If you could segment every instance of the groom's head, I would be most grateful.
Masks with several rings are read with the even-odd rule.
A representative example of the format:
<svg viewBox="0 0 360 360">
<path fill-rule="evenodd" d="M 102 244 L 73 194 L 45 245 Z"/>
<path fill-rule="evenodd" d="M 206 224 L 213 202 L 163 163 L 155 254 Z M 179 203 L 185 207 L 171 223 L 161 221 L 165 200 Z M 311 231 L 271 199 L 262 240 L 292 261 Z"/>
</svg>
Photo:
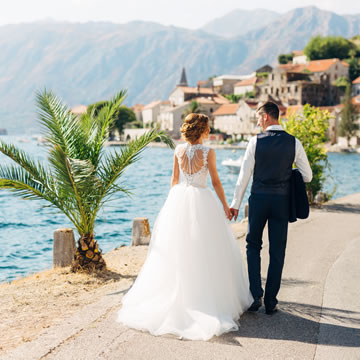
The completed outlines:
<svg viewBox="0 0 360 360">
<path fill-rule="evenodd" d="M 277 105 L 274 103 L 269 101 L 259 106 L 256 112 L 257 120 L 257 125 L 261 127 L 264 131 L 268 126 L 272 125 L 279 124 L 279 109 Z"/>
</svg>

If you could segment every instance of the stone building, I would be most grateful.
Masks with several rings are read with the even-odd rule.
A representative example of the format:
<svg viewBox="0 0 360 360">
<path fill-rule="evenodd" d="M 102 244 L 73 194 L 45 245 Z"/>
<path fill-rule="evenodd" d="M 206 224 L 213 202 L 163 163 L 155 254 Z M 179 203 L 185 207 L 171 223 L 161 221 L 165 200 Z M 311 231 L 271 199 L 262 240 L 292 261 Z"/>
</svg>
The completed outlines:
<svg viewBox="0 0 360 360">
<path fill-rule="evenodd" d="M 256 134 L 261 130 L 257 127 L 256 110 L 258 105 L 257 101 L 240 100 L 239 104 L 226 104 L 220 107 L 214 114 L 214 128 L 228 135 L 232 135 L 234 137 L 243 136 L 247 138 Z"/>
<path fill-rule="evenodd" d="M 263 81 L 259 77 L 255 76 L 248 79 L 243 80 L 239 82 L 234 85 L 234 94 L 237 95 L 245 95 L 246 93 L 253 92 L 256 97 L 259 93 L 259 89 L 258 85 L 262 83 Z"/>
<path fill-rule="evenodd" d="M 305 64 L 286 64 L 277 66 L 269 76 L 266 84 L 261 86 L 259 97 L 262 102 L 269 95 L 288 106 L 293 105 L 303 105 L 308 103 L 314 106 L 331 106 L 339 103 L 342 91 L 333 84 L 340 77 L 348 77 L 348 65 L 338 59 L 329 59 L 327 60 L 312 61 Z"/>
<path fill-rule="evenodd" d="M 295 50 L 291 53 L 293 53 L 293 58 L 292 63 L 295 64 L 306 64 L 308 61 L 307 57 L 304 53 L 304 51 L 300 50 Z"/>
<path fill-rule="evenodd" d="M 355 96 L 360 95 L 360 75 L 359 77 L 354 80 L 353 79 L 352 86 L 352 92 L 353 96 Z"/>
<path fill-rule="evenodd" d="M 143 122 L 142 112 L 144 109 L 144 105 L 140 104 L 137 104 L 133 106 L 130 108 L 134 111 L 136 118 L 137 121 Z"/>
<path fill-rule="evenodd" d="M 234 92 L 234 88 L 235 84 L 241 81 L 255 76 L 257 74 L 253 73 L 252 74 L 246 75 L 224 75 L 213 78 L 213 85 L 214 89 L 217 93 L 226 94 L 233 94 Z"/>
<path fill-rule="evenodd" d="M 159 116 L 162 107 L 170 105 L 169 101 L 164 101 L 156 100 L 158 101 L 154 101 L 149 104 L 145 105 L 142 111 L 142 119 L 144 127 L 148 127 L 157 122 L 158 114 Z"/>
<path fill-rule="evenodd" d="M 181 137 L 180 128 L 183 122 L 184 118 L 184 114 L 186 110 L 190 107 L 191 102 L 186 102 L 177 106 L 173 106 L 169 105 L 163 108 L 159 115 L 158 114 L 157 122 L 160 126 L 160 130 L 165 130 L 168 134 L 177 139 Z"/>
</svg>

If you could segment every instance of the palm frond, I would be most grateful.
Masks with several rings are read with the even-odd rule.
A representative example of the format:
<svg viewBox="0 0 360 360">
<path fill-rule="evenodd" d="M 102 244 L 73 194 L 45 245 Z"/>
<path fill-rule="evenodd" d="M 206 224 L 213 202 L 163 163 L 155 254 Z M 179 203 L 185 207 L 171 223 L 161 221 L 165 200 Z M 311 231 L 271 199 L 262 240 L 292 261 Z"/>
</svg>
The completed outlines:
<svg viewBox="0 0 360 360">
<path fill-rule="evenodd" d="M 99 169 L 99 175 L 102 179 L 103 183 L 103 196 L 105 197 L 112 193 L 112 187 L 121 176 L 127 167 L 138 160 L 142 152 L 148 144 L 159 138 L 168 145 L 173 148 L 174 144 L 170 137 L 165 132 L 154 129 L 147 132 L 140 137 L 130 142 L 118 152 L 106 156 L 102 164 Z"/>
<path fill-rule="evenodd" d="M 58 145 L 68 156 L 75 158 L 86 158 L 86 146 L 87 138 L 81 126 L 79 126 L 79 120 L 77 116 L 71 112 L 69 108 L 64 104 L 62 100 L 50 91 L 45 90 L 41 92 L 36 93 L 36 100 L 38 108 L 38 113 L 39 119 L 45 130 L 45 139 L 52 145 Z"/>
<path fill-rule="evenodd" d="M 50 184 L 49 179 L 51 178 L 45 168 L 41 164 L 40 162 L 37 162 L 29 156 L 23 151 L 11 144 L 7 144 L 0 140 L 0 152 L 7 156 L 29 173 L 32 177 L 34 179 L 38 182 L 43 184 L 46 188 L 50 189 Z M 0 164 L 0 170 L 2 167 Z"/>
<path fill-rule="evenodd" d="M 25 199 L 41 199 L 49 201 L 53 203 L 54 202 L 54 198 L 52 193 L 48 191 L 47 187 L 40 182 L 36 180 L 24 169 L 18 166 L 8 165 L 10 166 L 0 166 L 0 189 L 7 189 L 14 192 L 18 195 Z"/>
</svg>

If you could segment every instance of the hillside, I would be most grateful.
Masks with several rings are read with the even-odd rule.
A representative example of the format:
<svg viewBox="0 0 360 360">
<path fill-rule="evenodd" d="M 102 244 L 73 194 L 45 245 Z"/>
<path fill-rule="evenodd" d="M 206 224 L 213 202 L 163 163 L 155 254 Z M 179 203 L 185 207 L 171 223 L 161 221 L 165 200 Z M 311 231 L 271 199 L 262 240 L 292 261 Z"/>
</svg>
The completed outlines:
<svg viewBox="0 0 360 360">
<path fill-rule="evenodd" d="M 237 37 L 226 38 L 210 34 L 202 30 L 191 30 L 145 22 L 133 22 L 126 24 L 101 23 L 93 22 L 82 24 L 47 22 L 2 26 L 0 32 L 0 128 L 7 128 L 13 133 L 22 129 L 29 132 L 36 130 L 34 98 L 34 91 L 46 87 L 52 89 L 70 105 L 85 104 L 108 98 L 121 88 L 128 89 L 127 105 L 138 103 L 146 103 L 156 99 L 166 99 L 179 80 L 181 69 L 185 65 L 190 84 L 195 85 L 198 80 L 206 79 L 210 76 L 229 73 L 242 74 L 250 72 L 264 64 L 275 64 L 278 54 L 303 48 L 311 36 L 318 34 L 327 35 L 331 34 L 349 37 L 360 33 L 360 15 L 342 16 L 313 7 L 295 9 L 278 17 L 270 24 Z"/>
</svg>

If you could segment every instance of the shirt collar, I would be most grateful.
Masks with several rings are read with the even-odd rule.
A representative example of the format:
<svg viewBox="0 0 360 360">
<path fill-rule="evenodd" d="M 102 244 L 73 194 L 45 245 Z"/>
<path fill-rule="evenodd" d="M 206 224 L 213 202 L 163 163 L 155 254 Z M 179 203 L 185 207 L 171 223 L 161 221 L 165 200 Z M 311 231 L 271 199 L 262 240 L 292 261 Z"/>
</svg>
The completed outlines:
<svg viewBox="0 0 360 360">
<path fill-rule="evenodd" d="M 283 127 L 280 125 L 272 125 L 268 126 L 265 130 L 266 131 L 273 130 L 284 131 Z"/>
</svg>

